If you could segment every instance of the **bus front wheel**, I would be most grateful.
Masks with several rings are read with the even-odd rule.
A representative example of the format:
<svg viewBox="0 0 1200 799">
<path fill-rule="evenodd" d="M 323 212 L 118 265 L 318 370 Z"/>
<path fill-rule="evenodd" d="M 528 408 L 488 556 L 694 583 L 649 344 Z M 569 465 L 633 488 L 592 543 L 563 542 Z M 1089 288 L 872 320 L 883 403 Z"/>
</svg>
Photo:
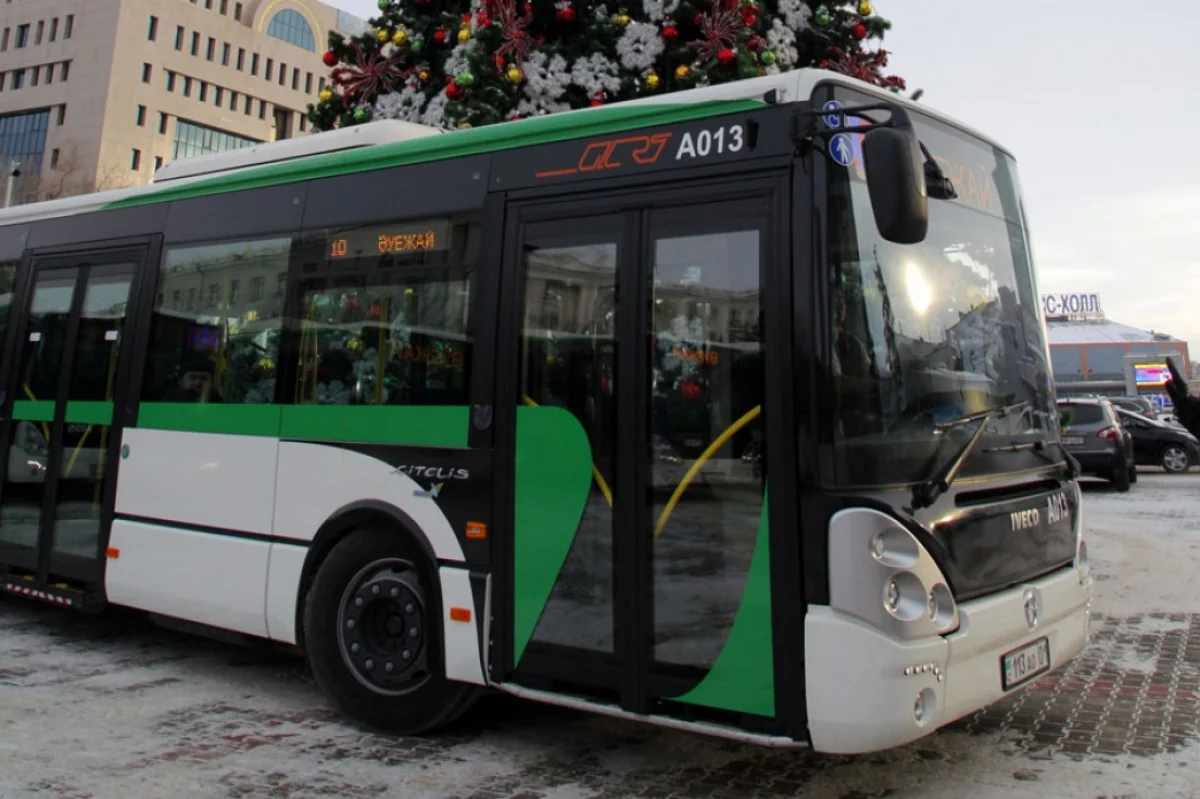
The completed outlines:
<svg viewBox="0 0 1200 799">
<path fill-rule="evenodd" d="M 306 600 L 304 618 L 307 658 L 317 683 L 342 712 L 363 724 L 393 733 L 415 735 L 446 725 L 463 713 L 477 695 L 474 686 L 447 680 L 444 675 L 439 590 L 433 565 L 407 535 L 395 529 L 356 529 L 335 545 L 319 568 Z"/>
</svg>

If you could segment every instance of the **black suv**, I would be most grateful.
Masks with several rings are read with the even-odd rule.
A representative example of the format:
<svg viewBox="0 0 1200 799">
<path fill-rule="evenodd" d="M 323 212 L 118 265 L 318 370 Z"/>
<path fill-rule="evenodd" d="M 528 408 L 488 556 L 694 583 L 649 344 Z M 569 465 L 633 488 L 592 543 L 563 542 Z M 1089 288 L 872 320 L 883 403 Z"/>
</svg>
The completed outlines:
<svg viewBox="0 0 1200 799">
<path fill-rule="evenodd" d="M 1136 482 L 1137 476 L 1132 436 L 1120 422 L 1113 404 L 1107 398 L 1073 398 L 1059 400 L 1058 407 L 1062 428 L 1062 441 L 1065 448 L 1079 463 L 1084 474 L 1100 477 L 1111 481 L 1117 491 L 1128 491 L 1132 482 Z"/>
</svg>

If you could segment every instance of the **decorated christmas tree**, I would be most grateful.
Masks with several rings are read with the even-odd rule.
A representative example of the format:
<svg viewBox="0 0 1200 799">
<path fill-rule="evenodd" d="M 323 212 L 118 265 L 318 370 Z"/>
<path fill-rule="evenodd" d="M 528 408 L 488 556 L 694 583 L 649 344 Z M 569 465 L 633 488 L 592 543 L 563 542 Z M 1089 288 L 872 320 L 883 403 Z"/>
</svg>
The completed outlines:
<svg viewBox="0 0 1200 799">
<path fill-rule="evenodd" d="M 870 0 L 823 2 L 794 0 L 379 0 L 379 13 L 368 32 L 350 39 L 331 31 L 325 62 L 331 69 L 329 84 L 307 114 L 317 131 L 382 119 L 399 119 L 447 128 L 475 126 L 704 86 L 810 66 L 822 66 L 898 92 L 906 87 L 901 78 L 884 74 L 889 54 L 873 47 L 891 24 L 874 13 Z"/>
</svg>

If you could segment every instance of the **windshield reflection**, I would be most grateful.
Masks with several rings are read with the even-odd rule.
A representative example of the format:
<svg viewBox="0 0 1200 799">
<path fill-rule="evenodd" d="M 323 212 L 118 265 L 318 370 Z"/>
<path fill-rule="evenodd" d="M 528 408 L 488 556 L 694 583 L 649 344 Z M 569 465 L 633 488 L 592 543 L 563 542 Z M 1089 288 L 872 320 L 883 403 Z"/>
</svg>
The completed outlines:
<svg viewBox="0 0 1200 799">
<path fill-rule="evenodd" d="M 1056 429 L 1046 345 L 1036 299 L 1038 294 L 1028 257 L 1015 166 L 1008 156 L 945 125 L 917 117 L 917 132 L 959 192 L 955 201 L 929 200 L 930 224 L 926 240 L 913 246 L 885 242 L 875 227 L 860 157 L 849 169 L 831 163 L 829 187 L 830 301 L 829 361 L 833 390 L 833 478 L 843 484 L 880 484 L 925 479 L 931 453 L 944 435 L 940 423 L 994 407 L 1030 402 L 1028 411 L 991 423 L 986 435 L 1045 439 Z M 1013 462 L 999 466 L 975 455 L 981 463 L 964 467 L 964 473 L 1017 468 Z M 866 100 L 846 94 L 838 98 L 848 105 Z"/>
</svg>

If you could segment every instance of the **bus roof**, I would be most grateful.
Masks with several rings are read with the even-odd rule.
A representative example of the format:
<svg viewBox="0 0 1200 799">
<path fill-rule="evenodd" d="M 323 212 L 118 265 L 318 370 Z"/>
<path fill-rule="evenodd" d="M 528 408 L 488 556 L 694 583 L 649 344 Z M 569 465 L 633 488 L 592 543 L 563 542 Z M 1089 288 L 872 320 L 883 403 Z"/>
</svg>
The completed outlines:
<svg viewBox="0 0 1200 799">
<path fill-rule="evenodd" d="M 899 103 L 956 127 L 996 147 L 1004 148 L 983 134 L 947 116 L 895 94 L 837 73 L 809 68 L 745 80 L 481 127 L 449 131 L 398 121 L 381 121 L 217 154 L 187 158 L 163 167 L 154 183 L 36 203 L 0 210 L 0 227 L 112 209 L 124 208 L 273 186 L 517 148 L 656 125 L 663 125 L 756 108 L 771 102 L 782 104 L 807 100 L 820 82 L 832 82 Z"/>
</svg>

